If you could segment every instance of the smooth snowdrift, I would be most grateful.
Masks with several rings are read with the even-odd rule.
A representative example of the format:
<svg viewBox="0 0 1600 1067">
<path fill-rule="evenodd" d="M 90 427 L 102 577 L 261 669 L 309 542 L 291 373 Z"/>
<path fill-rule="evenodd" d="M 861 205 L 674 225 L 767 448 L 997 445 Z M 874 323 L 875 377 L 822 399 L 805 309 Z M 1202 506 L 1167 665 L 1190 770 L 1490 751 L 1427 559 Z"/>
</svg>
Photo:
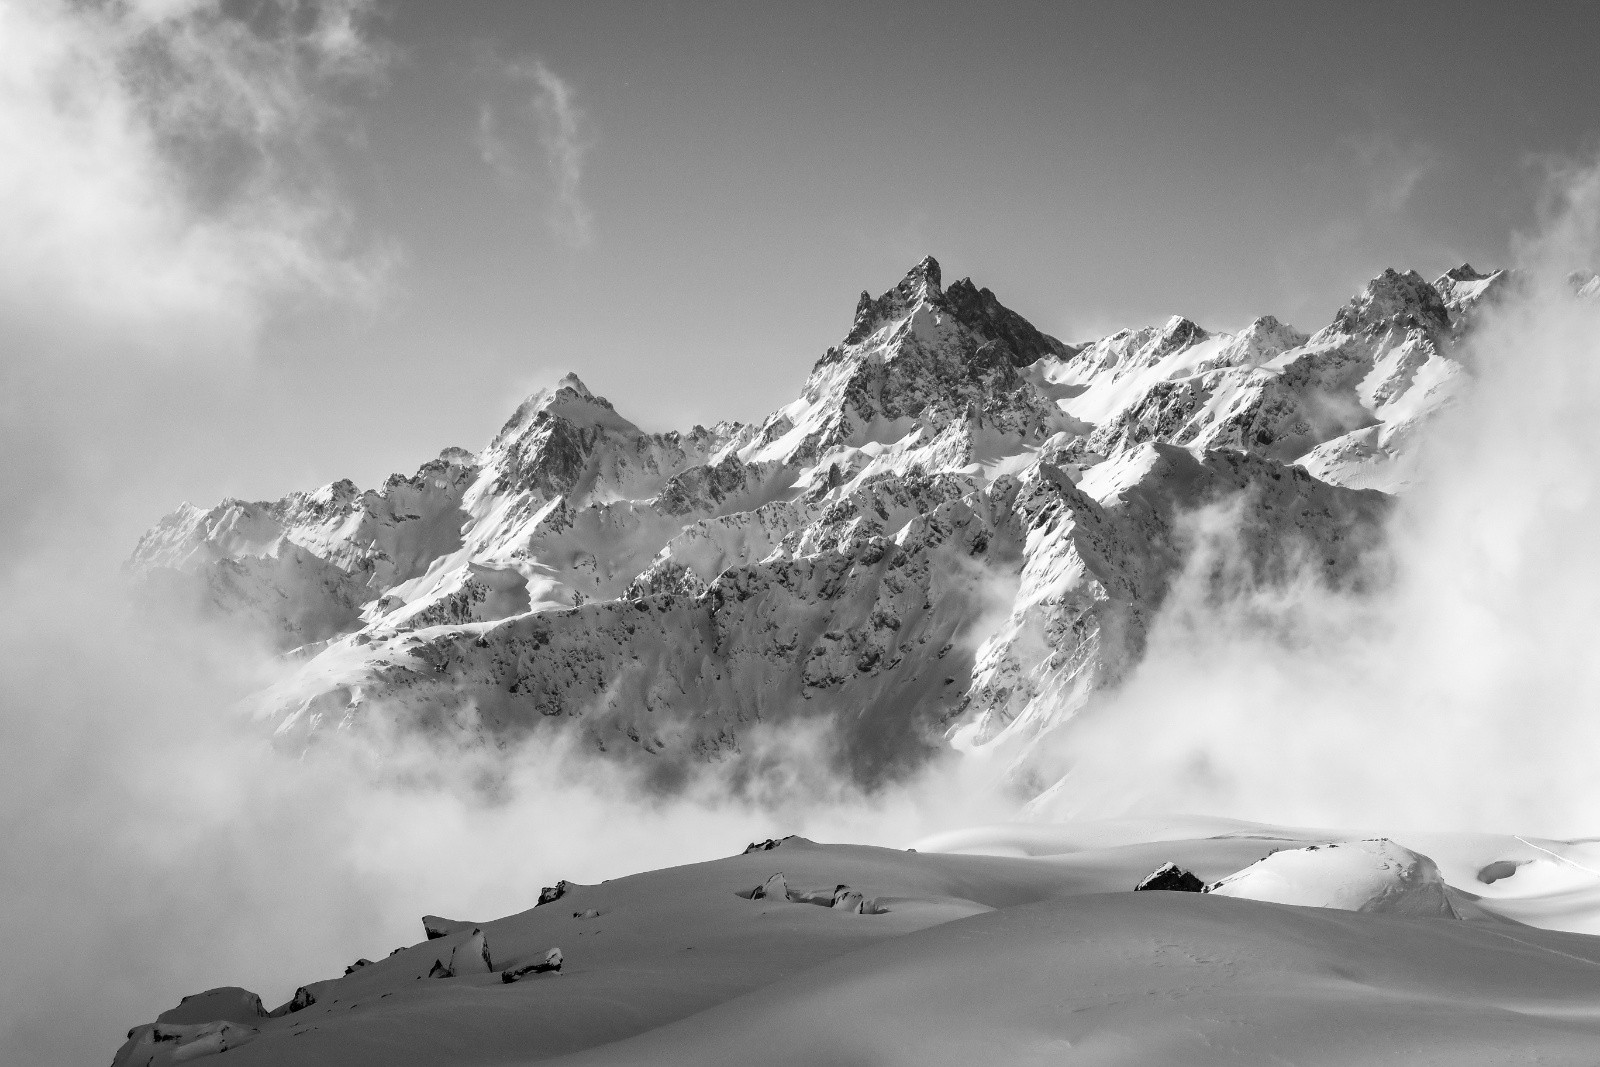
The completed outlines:
<svg viewBox="0 0 1600 1067">
<path fill-rule="evenodd" d="M 1449 888 L 1432 860 L 1384 838 L 1350 842 L 1336 842 L 1277 852 L 1207 888 L 1207 892 L 1238 898 L 1349 911 L 1382 912 L 1461 919 L 1470 904 Z"/>
<path fill-rule="evenodd" d="M 1592 1063 L 1600 1027 L 1600 939 L 1509 922 L 1507 912 L 1535 905 L 1548 887 L 1531 880 L 1512 890 L 1537 848 L 1515 837 L 1432 835 L 1450 858 L 1441 864 L 1399 843 L 1223 820 L 1185 818 L 1055 826 L 999 826 L 946 836 L 941 851 L 819 844 L 792 837 L 725 859 L 563 889 L 547 903 L 496 921 L 462 925 L 430 915 L 425 940 L 306 987 L 270 1018 L 248 991 L 227 988 L 188 1000 L 159 1023 L 135 1029 L 116 1066 L 174 1063 L 227 1046 L 227 1064 L 425 1065 L 554 1062 L 596 1064 L 791 1064 L 1088 1063 L 1504 1063 Z M 1215 885 L 1210 893 L 1132 891 L 1136 883 L 1169 861 Z M 1440 873 L 1469 866 L 1496 854 L 1516 872 L 1453 887 Z"/>
</svg>

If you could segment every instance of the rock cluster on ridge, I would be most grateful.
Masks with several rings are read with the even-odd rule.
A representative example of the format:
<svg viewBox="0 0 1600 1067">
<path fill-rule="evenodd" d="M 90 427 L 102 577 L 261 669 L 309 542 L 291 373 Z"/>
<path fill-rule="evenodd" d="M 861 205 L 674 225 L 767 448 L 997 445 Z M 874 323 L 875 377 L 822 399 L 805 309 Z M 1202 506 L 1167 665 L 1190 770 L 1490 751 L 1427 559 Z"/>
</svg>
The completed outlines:
<svg viewBox="0 0 1600 1067">
<path fill-rule="evenodd" d="M 1460 352 L 1475 319 L 1515 277 L 1460 267 L 1431 284 L 1414 273 L 1384 272 L 1310 336 L 1265 316 L 1238 333 L 1210 332 L 1185 317 L 1074 347 L 1048 336 L 966 278 L 944 288 L 938 263 L 929 257 L 878 298 L 864 293 L 845 339 L 818 359 L 798 399 L 753 426 L 729 422 L 681 433 L 647 434 L 572 375 L 525 400 L 480 453 L 449 448 L 416 472 L 364 493 L 346 481 L 270 502 L 179 508 L 143 537 L 131 560 L 135 573 L 265 629 L 303 659 L 296 675 L 261 695 L 281 737 L 300 738 L 376 715 L 421 731 L 469 727 L 504 741 L 565 725 L 595 751 L 646 767 L 668 785 L 707 761 L 737 760 L 757 724 L 827 723 L 831 757 L 866 784 L 898 772 L 943 744 L 1028 746 L 1133 667 L 1186 553 L 1185 517 L 1211 504 L 1233 502 L 1238 553 L 1248 571 L 1269 576 L 1302 559 L 1332 586 L 1357 581 L 1390 499 L 1406 482 L 1419 432 L 1455 396 L 1469 372 Z"/>
</svg>

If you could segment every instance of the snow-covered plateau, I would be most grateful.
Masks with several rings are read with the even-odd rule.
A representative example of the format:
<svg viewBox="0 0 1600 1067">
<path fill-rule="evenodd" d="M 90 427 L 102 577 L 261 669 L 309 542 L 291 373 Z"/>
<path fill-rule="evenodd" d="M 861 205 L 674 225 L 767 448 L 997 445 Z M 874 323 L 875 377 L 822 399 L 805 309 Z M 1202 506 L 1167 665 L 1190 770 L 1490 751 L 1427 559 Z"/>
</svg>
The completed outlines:
<svg viewBox="0 0 1600 1067">
<path fill-rule="evenodd" d="M 1398 840 L 1214 819 L 1186 819 L 993 826 L 948 834 L 909 850 L 815 843 L 798 837 L 754 843 L 741 855 L 591 884 L 529 887 L 527 911 L 491 921 L 424 916 L 416 943 L 351 963 L 344 976 L 309 982 L 270 1013 L 255 994 L 235 986 L 205 991 L 131 1031 L 114 1067 L 172 1064 L 225 1051 L 227 1065 L 442 1065 L 531 1063 L 675 1065 L 964 1064 L 1561 1064 L 1593 1065 L 1600 1035 L 1600 845 L 1494 835 L 1405 834 Z M 1203 891 L 1133 890 L 1171 864 Z"/>
</svg>

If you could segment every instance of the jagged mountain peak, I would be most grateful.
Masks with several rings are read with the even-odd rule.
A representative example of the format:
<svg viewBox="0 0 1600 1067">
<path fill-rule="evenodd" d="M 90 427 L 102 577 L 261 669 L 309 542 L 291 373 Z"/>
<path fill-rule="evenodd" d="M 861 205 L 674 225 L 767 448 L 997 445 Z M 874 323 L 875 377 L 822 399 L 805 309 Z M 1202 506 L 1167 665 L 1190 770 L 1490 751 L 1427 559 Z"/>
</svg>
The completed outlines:
<svg viewBox="0 0 1600 1067">
<path fill-rule="evenodd" d="M 351 479 L 340 479 L 306 493 L 303 499 L 307 502 L 318 505 L 336 507 L 349 506 L 362 492 Z"/>
<path fill-rule="evenodd" d="M 1158 348 L 1162 352 L 1173 351 L 1190 346 L 1206 339 L 1210 334 L 1192 320 L 1182 316 L 1174 315 L 1162 327 Z"/>
<path fill-rule="evenodd" d="M 1439 294 L 1452 319 L 1453 330 L 1458 333 L 1466 326 L 1467 320 L 1477 313 L 1479 307 L 1493 303 L 1506 293 L 1520 289 L 1526 280 L 1519 272 L 1512 270 L 1477 271 L 1469 264 L 1464 264 L 1447 271 L 1433 282 L 1433 287 Z"/>
<path fill-rule="evenodd" d="M 909 270 L 907 274 L 900 284 L 903 288 L 909 283 L 936 291 L 940 288 L 942 280 L 942 272 L 939 262 L 931 255 L 927 255 Z"/>
<path fill-rule="evenodd" d="M 1392 327 L 1402 329 L 1420 328 L 1430 333 L 1443 333 L 1450 328 L 1450 315 L 1440 293 L 1415 270 L 1401 272 L 1387 267 L 1336 313 L 1333 328 L 1352 334 L 1378 334 Z"/>
<path fill-rule="evenodd" d="M 998 354 L 994 349 L 988 355 L 1001 354 L 1012 366 L 1024 367 L 1046 356 L 1065 357 L 1077 350 L 1033 326 L 1026 318 L 1002 304 L 990 289 L 979 287 L 967 276 L 941 289 L 942 273 L 938 261 L 929 255 L 908 271 L 899 283 L 876 299 L 864 290 L 857 306 L 853 325 L 843 345 L 858 345 L 887 323 L 905 317 L 920 304 L 949 317 L 976 336 L 979 347 L 991 344 L 999 346 Z"/>
<path fill-rule="evenodd" d="M 465 467 L 476 465 L 477 461 L 477 455 L 470 450 L 456 446 L 449 446 L 441 450 L 436 460 L 440 463 Z"/>
<path fill-rule="evenodd" d="M 1274 315 L 1268 314 L 1259 317 L 1254 320 L 1242 331 L 1241 336 L 1269 336 L 1286 335 L 1299 337 L 1302 344 L 1307 335 L 1296 329 L 1292 325 L 1284 323 Z"/>
<path fill-rule="evenodd" d="M 844 341 L 845 345 L 859 344 L 886 322 L 902 317 L 920 302 L 943 306 L 942 276 L 939 264 L 932 256 L 927 256 L 908 271 L 896 285 L 875 299 L 865 290 L 857 304 L 854 322 Z"/>
<path fill-rule="evenodd" d="M 556 390 L 569 389 L 586 398 L 593 398 L 593 395 L 575 372 L 568 371 L 556 384 Z"/>
<path fill-rule="evenodd" d="M 1010 360 L 1015 366 L 1022 367 L 1048 356 L 1065 357 L 1075 353 L 1076 349 L 1039 330 L 1024 318 L 1002 304 L 990 289 L 977 287 L 969 278 L 961 278 L 945 291 L 946 301 L 956 318 L 974 331 L 1006 346 Z"/>
<path fill-rule="evenodd" d="M 621 416 L 606 398 L 593 394 L 576 374 L 568 372 L 552 386 L 535 391 L 522 402 L 490 445 L 491 451 L 505 441 L 542 422 L 557 418 L 581 428 L 592 427 L 616 432 L 638 434 L 643 432 L 630 421 Z"/>
</svg>

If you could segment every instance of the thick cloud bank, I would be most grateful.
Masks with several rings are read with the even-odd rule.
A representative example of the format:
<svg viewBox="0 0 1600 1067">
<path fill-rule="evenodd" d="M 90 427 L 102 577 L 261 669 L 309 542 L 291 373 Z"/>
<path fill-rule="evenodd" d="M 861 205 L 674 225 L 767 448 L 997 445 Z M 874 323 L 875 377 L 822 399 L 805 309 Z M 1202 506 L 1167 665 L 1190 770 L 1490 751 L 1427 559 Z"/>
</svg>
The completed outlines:
<svg viewBox="0 0 1600 1067">
<path fill-rule="evenodd" d="M 1067 730 L 1061 750 L 1074 769 L 1036 809 L 1054 816 L 1176 810 L 1327 825 L 1411 826 L 1593 835 L 1600 794 L 1591 767 L 1600 731 L 1600 559 L 1593 550 L 1600 511 L 1600 302 L 1574 294 L 1600 247 L 1600 172 L 1590 166 L 1553 173 L 1546 229 L 1524 245 L 1525 286 L 1486 317 L 1466 353 L 1479 378 L 1472 394 L 1450 412 L 1429 441 L 1421 483 L 1401 501 L 1386 554 L 1372 563 L 1385 591 L 1360 597 L 1331 593 L 1309 578 L 1266 589 L 1238 582 L 1220 602 L 1205 578 L 1232 568 L 1227 523 L 1196 519 L 1196 553 L 1154 633 L 1148 657 L 1132 679 Z"/>
</svg>

